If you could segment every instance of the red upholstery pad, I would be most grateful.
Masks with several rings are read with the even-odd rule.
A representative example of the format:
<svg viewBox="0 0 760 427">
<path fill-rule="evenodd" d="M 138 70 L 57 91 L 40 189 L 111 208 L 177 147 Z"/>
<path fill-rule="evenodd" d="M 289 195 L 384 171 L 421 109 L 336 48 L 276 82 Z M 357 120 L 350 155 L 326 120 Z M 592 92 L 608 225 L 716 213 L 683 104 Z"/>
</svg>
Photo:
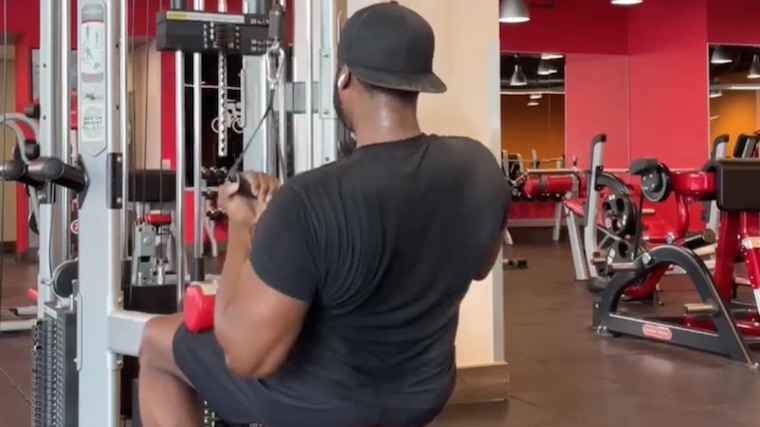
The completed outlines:
<svg viewBox="0 0 760 427">
<path fill-rule="evenodd" d="M 144 218 L 146 223 L 153 226 L 157 227 L 162 226 L 167 226 L 172 224 L 172 218 L 171 214 L 153 213 L 149 213 Z"/>
</svg>

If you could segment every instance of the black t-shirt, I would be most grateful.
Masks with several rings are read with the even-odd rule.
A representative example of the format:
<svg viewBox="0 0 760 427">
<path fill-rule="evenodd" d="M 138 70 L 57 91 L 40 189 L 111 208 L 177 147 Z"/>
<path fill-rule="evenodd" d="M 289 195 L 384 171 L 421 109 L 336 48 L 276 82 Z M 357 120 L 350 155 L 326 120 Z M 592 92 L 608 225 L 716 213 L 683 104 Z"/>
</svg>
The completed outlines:
<svg viewBox="0 0 760 427">
<path fill-rule="evenodd" d="M 374 405 L 423 406 L 445 401 L 452 391 L 455 377 L 454 345 L 460 304 L 477 272 L 488 262 L 505 221 L 508 196 L 499 164 L 491 152 L 479 142 L 466 138 L 423 135 L 407 140 L 360 147 L 351 156 L 295 177 L 280 189 L 257 226 L 251 258 L 253 268 L 265 283 L 282 293 L 310 304 L 301 335 L 277 375 L 261 383 L 277 398 L 294 405 L 318 406 L 340 401 Z"/>
</svg>

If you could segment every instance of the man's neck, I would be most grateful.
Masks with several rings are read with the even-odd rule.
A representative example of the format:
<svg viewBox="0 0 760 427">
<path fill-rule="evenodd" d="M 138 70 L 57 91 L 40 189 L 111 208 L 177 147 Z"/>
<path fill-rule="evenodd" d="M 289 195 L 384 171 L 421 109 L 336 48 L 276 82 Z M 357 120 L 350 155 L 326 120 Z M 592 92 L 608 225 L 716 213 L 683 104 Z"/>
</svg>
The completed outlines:
<svg viewBox="0 0 760 427">
<path fill-rule="evenodd" d="M 357 147 L 406 140 L 420 135 L 422 132 L 416 117 L 391 117 L 387 115 L 380 114 L 377 120 L 365 122 L 355 128 L 355 134 L 357 142 Z"/>
</svg>

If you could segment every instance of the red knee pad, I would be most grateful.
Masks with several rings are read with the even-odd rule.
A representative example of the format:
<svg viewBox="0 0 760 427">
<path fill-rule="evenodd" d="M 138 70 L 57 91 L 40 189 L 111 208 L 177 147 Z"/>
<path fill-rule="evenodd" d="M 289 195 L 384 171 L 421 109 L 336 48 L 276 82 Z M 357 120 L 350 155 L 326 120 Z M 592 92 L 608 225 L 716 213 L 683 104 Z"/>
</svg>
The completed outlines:
<svg viewBox="0 0 760 427">
<path fill-rule="evenodd" d="M 195 283 L 187 287 L 185 294 L 183 316 L 185 324 L 189 331 L 196 333 L 202 333 L 213 329 L 214 323 L 214 309 L 217 287 L 219 286 L 215 283 L 211 284 L 207 283 Z"/>
</svg>

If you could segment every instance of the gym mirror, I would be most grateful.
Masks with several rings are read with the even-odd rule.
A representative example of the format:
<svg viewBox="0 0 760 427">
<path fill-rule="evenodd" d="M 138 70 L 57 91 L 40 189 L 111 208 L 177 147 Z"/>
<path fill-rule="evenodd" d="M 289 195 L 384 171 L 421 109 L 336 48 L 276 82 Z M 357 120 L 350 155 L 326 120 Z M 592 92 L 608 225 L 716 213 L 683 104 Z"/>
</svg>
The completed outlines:
<svg viewBox="0 0 760 427">
<path fill-rule="evenodd" d="M 724 133 L 730 136 L 727 151 L 728 156 L 743 157 L 757 157 L 757 148 L 755 143 L 747 144 L 747 136 L 753 136 L 758 133 L 760 112 L 760 47 L 728 45 L 711 45 L 708 50 L 709 71 L 710 83 L 709 81 L 710 143 L 711 148 L 716 138 Z"/>
<path fill-rule="evenodd" d="M 501 109 L 502 149 L 506 159 L 522 159 L 522 165 L 527 168 L 550 168 L 563 167 L 563 157 L 565 146 L 565 115 L 564 78 L 565 60 L 563 55 L 544 53 L 514 53 L 508 52 L 501 55 Z"/>
</svg>

